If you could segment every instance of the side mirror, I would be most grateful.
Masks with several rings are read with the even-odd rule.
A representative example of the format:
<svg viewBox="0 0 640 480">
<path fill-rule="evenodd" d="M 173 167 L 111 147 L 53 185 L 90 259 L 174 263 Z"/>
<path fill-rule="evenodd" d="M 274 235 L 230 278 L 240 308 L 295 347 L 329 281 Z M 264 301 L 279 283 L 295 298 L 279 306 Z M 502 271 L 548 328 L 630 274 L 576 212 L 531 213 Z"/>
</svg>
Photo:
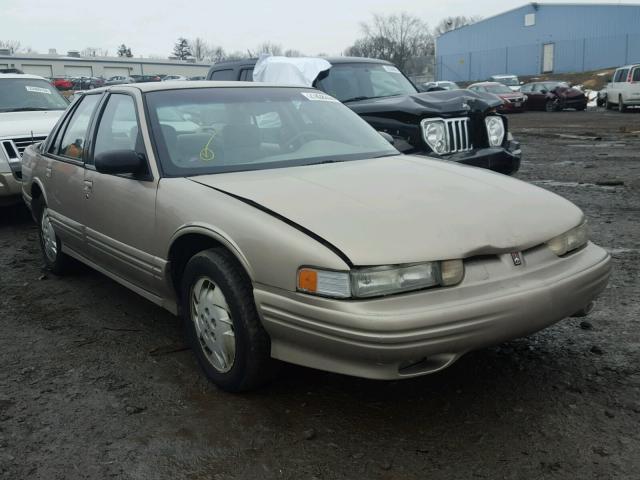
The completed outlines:
<svg viewBox="0 0 640 480">
<path fill-rule="evenodd" d="M 143 155 L 131 150 L 114 150 L 101 153 L 95 156 L 94 163 L 96 170 L 101 173 L 110 174 L 135 174 L 144 173 L 146 169 L 146 160 Z"/>
<path fill-rule="evenodd" d="M 389 134 L 385 132 L 379 131 L 378 133 L 388 142 L 392 145 L 394 145 L 395 141 L 393 137 Z"/>
<path fill-rule="evenodd" d="M 540 90 L 540 93 L 545 94 L 549 93 L 548 92 L 548 90 L 544 89 Z"/>
</svg>

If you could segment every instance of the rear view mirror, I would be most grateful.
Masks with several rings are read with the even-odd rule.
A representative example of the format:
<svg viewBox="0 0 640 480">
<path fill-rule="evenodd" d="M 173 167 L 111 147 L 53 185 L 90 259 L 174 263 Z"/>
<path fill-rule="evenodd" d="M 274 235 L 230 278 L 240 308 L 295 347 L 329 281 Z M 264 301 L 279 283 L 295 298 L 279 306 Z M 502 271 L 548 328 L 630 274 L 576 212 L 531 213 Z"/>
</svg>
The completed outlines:
<svg viewBox="0 0 640 480">
<path fill-rule="evenodd" d="M 94 163 L 96 170 L 101 173 L 110 174 L 134 174 L 145 173 L 146 169 L 146 160 L 143 155 L 131 150 L 114 150 L 101 153 L 95 156 Z"/>
<path fill-rule="evenodd" d="M 392 145 L 394 145 L 395 141 L 393 137 L 389 134 L 385 132 L 379 131 L 378 133 L 388 142 Z"/>
</svg>

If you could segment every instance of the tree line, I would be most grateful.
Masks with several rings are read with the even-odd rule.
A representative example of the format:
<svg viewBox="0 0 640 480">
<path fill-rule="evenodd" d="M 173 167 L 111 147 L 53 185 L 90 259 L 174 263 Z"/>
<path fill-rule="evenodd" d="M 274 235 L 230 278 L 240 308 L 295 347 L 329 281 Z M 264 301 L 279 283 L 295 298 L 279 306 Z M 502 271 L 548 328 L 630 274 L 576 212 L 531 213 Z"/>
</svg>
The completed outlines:
<svg viewBox="0 0 640 480">
<path fill-rule="evenodd" d="M 354 43 L 346 48 L 343 53 L 348 56 L 368 57 L 387 60 L 395 64 L 403 70 L 420 70 L 421 59 L 432 59 L 435 54 L 435 38 L 449 31 L 477 22 L 481 18 L 472 16 L 453 16 L 443 19 L 432 29 L 419 17 L 406 13 L 385 15 L 373 15 L 371 20 L 360 24 L 361 35 Z M 200 37 L 189 39 L 181 37 L 175 42 L 171 55 L 180 60 L 194 59 L 199 62 L 214 63 L 226 60 L 236 60 L 255 57 L 263 53 L 279 56 L 304 56 L 304 53 L 296 49 L 285 49 L 279 44 L 267 41 L 245 51 L 226 51 L 222 46 L 213 44 Z M 28 53 L 32 51 L 29 47 L 24 47 L 17 41 L 0 41 L 0 48 L 7 48 L 12 53 Z M 108 56 L 108 50 L 92 47 L 88 47 L 81 51 L 82 55 L 88 57 Z M 132 49 L 123 43 L 115 49 L 119 57 L 133 57 Z M 325 56 L 325 53 L 316 53 L 315 56 Z"/>
</svg>

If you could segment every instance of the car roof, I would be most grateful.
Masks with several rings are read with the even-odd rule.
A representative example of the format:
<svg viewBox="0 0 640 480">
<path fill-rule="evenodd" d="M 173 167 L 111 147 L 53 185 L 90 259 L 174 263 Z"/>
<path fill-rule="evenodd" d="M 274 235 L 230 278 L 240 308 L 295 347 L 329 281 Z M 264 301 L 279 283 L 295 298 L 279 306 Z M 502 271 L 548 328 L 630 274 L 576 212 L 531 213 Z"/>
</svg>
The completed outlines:
<svg viewBox="0 0 640 480">
<path fill-rule="evenodd" d="M 170 90 L 198 89 L 201 88 L 254 88 L 259 87 L 282 88 L 298 88 L 307 89 L 312 87 L 289 85 L 255 82 L 229 81 L 201 81 L 194 83 L 179 81 L 170 81 L 161 82 L 152 82 L 117 85 L 103 87 L 91 90 L 90 94 L 108 91 L 138 90 L 144 93 L 148 92 Z"/>
<path fill-rule="evenodd" d="M 470 86 L 470 87 L 475 86 L 492 86 L 499 85 L 501 86 L 504 85 L 498 82 L 490 82 L 486 81 L 484 82 L 478 82 L 471 85 Z"/>
<path fill-rule="evenodd" d="M 311 58 L 323 58 L 333 65 L 352 63 L 369 63 L 393 65 L 391 62 L 385 60 L 362 57 L 353 57 L 344 56 L 340 57 L 308 57 Z M 256 58 L 249 59 L 224 61 L 213 64 L 212 68 L 223 67 L 252 66 L 259 60 Z"/>
<path fill-rule="evenodd" d="M 36 79 L 48 81 L 45 78 L 40 76 L 28 74 L 4 73 L 0 73 L 0 79 L 5 79 L 9 78 L 14 79 Z"/>
<path fill-rule="evenodd" d="M 491 78 L 517 78 L 517 75 L 509 74 L 501 74 L 497 75 L 492 75 Z"/>
</svg>

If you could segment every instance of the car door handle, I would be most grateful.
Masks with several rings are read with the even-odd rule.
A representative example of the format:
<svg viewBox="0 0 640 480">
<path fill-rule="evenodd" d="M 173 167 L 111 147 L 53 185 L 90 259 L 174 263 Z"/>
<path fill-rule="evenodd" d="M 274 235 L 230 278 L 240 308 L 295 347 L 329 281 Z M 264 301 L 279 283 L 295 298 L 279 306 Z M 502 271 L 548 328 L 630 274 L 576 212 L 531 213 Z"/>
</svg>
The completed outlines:
<svg viewBox="0 0 640 480">
<path fill-rule="evenodd" d="M 93 184 L 94 183 L 90 180 L 84 180 L 83 190 L 85 198 L 88 199 L 90 196 L 92 190 Z"/>
</svg>

